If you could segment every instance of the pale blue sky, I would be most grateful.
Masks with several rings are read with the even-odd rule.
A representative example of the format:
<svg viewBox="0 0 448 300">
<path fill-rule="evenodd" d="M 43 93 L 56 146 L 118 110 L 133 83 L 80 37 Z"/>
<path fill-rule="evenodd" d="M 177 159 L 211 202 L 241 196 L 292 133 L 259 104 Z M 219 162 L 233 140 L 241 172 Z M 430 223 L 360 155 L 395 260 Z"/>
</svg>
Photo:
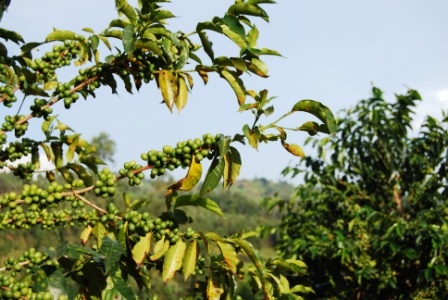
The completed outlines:
<svg viewBox="0 0 448 300">
<path fill-rule="evenodd" d="M 372 83 L 384 90 L 390 100 L 395 93 L 403 92 L 409 87 L 419 90 L 425 99 L 419 109 L 420 114 L 440 114 L 441 108 L 448 110 L 448 0 L 379 0 L 375 1 L 349 0 L 317 0 L 313 1 L 293 0 L 279 0 L 277 4 L 264 5 L 271 17 L 270 24 L 256 19 L 260 32 L 259 46 L 279 50 L 285 57 L 267 57 L 271 77 L 267 79 L 246 76 L 248 89 L 267 89 L 278 99 L 274 102 L 277 113 L 270 117 L 271 121 L 291 108 L 294 103 L 305 98 L 321 101 L 335 112 L 353 105 L 359 100 L 369 96 Z M 195 85 L 184 112 L 170 114 L 164 105 L 160 105 L 161 97 L 154 84 L 132 95 L 121 92 L 118 96 L 110 94 L 106 86 L 96 99 L 80 100 L 68 111 L 59 104 L 55 108 L 63 121 L 88 138 L 101 131 L 109 133 L 117 143 L 116 167 L 120 167 L 126 161 L 139 158 L 141 152 L 162 148 L 165 143 L 175 145 L 177 141 L 202 136 L 204 132 L 233 134 L 241 131 L 242 125 L 253 122 L 250 113 L 239 113 L 233 91 L 215 75 L 205 88 L 199 78 L 195 77 Z M 14 0 L 3 18 L 1 26 L 22 33 L 26 41 L 42 41 L 53 27 L 81 32 L 82 27 L 91 27 L 98 31 L 104 29 L 112 17 L 116 17 L 113 1 Z M 269 145 L 261 144 L 259 153 L 248 146 L 238 146 L 243 158 L 242 178 L 262 177 L 279 180 L 281 170 L 290 163 L 295 163 L 297 159 L 287 154 L 279 143 Z M 180 17 L 171 21 L 172 28 L 190 32 L 194 30 L 196 22 L 208 20 L 216 15 L 221 16 L 233 1 L 209 0 L 174 0 L 165 6 Z M 287 124 L 297 126 L 313 117 L 305 114 L 296 114 Z M 305 133 L 289 134 L 289 142 L 302 144 L 306 137 Z M 222 54 L 231 54 L 232 46 L 217 41 L 216 46 L 224 45 Z M 175 172 L 175 176 L 182 176 L 183 172 Z"/>
</svg>

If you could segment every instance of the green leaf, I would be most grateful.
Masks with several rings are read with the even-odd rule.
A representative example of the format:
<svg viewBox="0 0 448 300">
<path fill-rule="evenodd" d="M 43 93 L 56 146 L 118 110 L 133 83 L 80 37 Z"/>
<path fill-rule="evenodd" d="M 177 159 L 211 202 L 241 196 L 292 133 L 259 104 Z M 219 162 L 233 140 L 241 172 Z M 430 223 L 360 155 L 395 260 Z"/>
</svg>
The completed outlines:
<svg viewBox="0 0 448 300">
<path fill-rule="evenodd" d="M 236 274 L 237 268 L 239 261 L 237 254 L 233 245 L 228 243 L 217 241 L 217 244 L 220 250 L 229 269 L 232 273 L 232 274 Z"/>
<path fill-rule="evenodd" d="M 252 58 L 248 64 L 247 62 L 247 68 L 253 73 L 261 77 L 266 78 L 268 77 L 268 70 L 267 66 L 264 62 L 259 59 L 255 58 Z"/>
<path fill-rule="evenodd" d="M 292 108 L 292 112 L 301 111 L 307 112 L 315 116 L 325 124 L 326 124 L 331 134 L 335 134 L 337 130 L 337 126 L 336 121 L 333 114 L 330 109 L 321 103 L 317 101 L 313 100 L 309 100 L 305 99 L 307 100 L 302 100 L 296 103 Z"/>
<path fill-rule="evenodd" d="M 138 298 L 133 291 L 129 283 L 122 278 L 117 276 L 118 277 L 113 277 L 112 279 L 114 283 L 114 287 L 119 293 L 123 297 L 128 300 L 134 300 L 138 299 Z M 117 297 L 115 297 L 111 299 L 117 299 Z"/>
<path fill-rule="evenodd" d="M 200 195 L 202 196 L 208 193 L 214 189 L 218 184 L 223 176 L 225 164 L 225 160 L 223 159 L 219 159 L 215 158 L 212 162 L 211 166 L 210 167 L 204 180 L 204 182 L 201 188 Z"/>
<path fill-rule="evenodd" d="M 175 245 L 170 247 L 165 256 L 164 261 L 162 274 L 162 278 L 165 283 L 173 278 L 176 272 L 182 267 L 182 263 L 185 252 L 186 246 L 185 242 L 180 238 Z"/>
<path fill-rule="evenodd" d="M 224 69 L 220 71 L 221 76 L 228 82 L 234 91 L 237 97 L 239 105 L 240 105 L 244 104 L 246 97 L 246 90 L 242 81 L 238 76 L 238 75 L 235 71 L 227 70 L 229 69 Z"/>
<path fill-rule="evenodd" d="M 75 152 L 78 146 L 79 136 L 79 134 L 76 134 L 75 136 L 69 145 L 69 146 L 66 152 L 66 158 L 67 162 L 71 162 L 73 160 Z"/>
<path fill-rule="evenodd" d="M 182 271 L 184 275 L 185 280 L 185 282 L 188 278 L 195 270 L 199 254 L 198 247 L 198 243 L 196 239 L 193 239 L 188 245 L 183 258 L 182 267 Z"/>
<path fill-rule="evenodd" d="M 241 239 L 235 239 L 231 240 L 238 244 L 241 248 L 251 260 L 256 268 L 260 279 L 263 279 L 265 271 L 264 262 L 262 258 L 249 242 L 245 240 Z"/>
<path fill-rule="evenodd" d="M 103 238 L 101 247 L 100 247 L 99 251 L 105 256 L 104 261 L 106 272 L 108 272 L 115 268 L 117 266 L 117 262 L 120 260 L 121 255 L 122 255 L 126 253 L 126 249 L 125 248 L 120 242 L 116 240 L 112 240 L 109 236 L 107 236 Z"/>
<path fill-rule="evenodd" d="M 177 80 L 176 76 L 173 72 L 166 70 L 161 70 L 159 73 L 158 77 L 158 81 L 159 87 L 161 90 L 163 100 L 171 112 L 179 93 Z"/>
<path fill-rule="evenodd" d="M 17 44 L 22 43 L 24 43 L 24 41 L 22 37 L 19 33 L 2 28 L 0 28 L 0 37 L 7 41 L 10 40 Z"/>
<path fill-rule="evenodd" d="M 223 217 L 224 216 L 220 208 L 216 202 L 208 198 L 204 198 L 198 195 L 183 195 L 179 197 L 178 197 L 175 202 L 174 208 L 177 208 L 183 206 L 191 206 L 202 207 L 218 215 Z"/>
<path fill-rule="evenodd" d="M 57 41 L 75 40 L 76 34 L 75 32 L 64 30 L 54 30 L 53 32 L 46 36 L 46 42 Z"/>
<path fill-rule="evenodd" d="M 228 37 L 236 44 L 241 48 L 243 49 L 247 47 L 247 44 L 243 36 L 242 38 L 237 32 L 235 32 L 226 25 L 221 25 L 222 30 L 224 34 Z"/>
<path fill-rule="evenodd" d="M 256 47 L 259 35 L 259 32 L 255 25 L 253 25 L 253 26 L 249 32 L 248 33 L 246 37 L 246 42 L 247 40 L 248 47 L 252 48 Z"/>
<path fill-rule="evenodd" d="M 135 25 L 136 24 L 138 19 L 137 14 L 133 7 L 125 0 L 115 0 L 115 4 L 116 8 L 121 14 L 125 15 L 130 22 Z"/>
<path fill-rule="evenodd" d="M 135 28 L 133 24 L 126 26 L 123 31 L 122 41 L 124 49 L 128 56 L 128 57 L 132 57 L 135 48 L 136 40 Z"/>
<path fill-rule="evenodd" d="M 92 49 L 95 50 L 98 48 L 99 42 L 99 37 L 96 35 L 92 35 L 90 38 L 90 44 Z"/>
<path fill-rule="evenodd" d="M 224 158 L 225 160 L 225 167 L 223 177 L 223 188 L 229 187 L 236 181 L 239 176 L 241 168 L 242 163 L 241 161 L 241 157 L 237 149 L 231 146 L 230 145 L 230 150 L 226 155 Z"/>
<path fill-rule="evenodd" d="M 261 8 L 257 5 L 252 5 L 245 3 L 237 3 L 233 5 L 228 9 L 228 14 L 237 16 L 240 15 L 246 15 L 260 17 L 266 21 L 268 22 L 269 18 L 266 12 Z"/>
<path fill-rule="evenodd" d="M 52 131 L 51 128 L 52 123 L 57 117 L 57 115 L 52 115 L 54 116 L 50 116 L 48 120 L 45 120 L 42 124 L 42 130 L 46 137 L 48 137 L 50 136 Z"/>
<path fill-rule="evenodd" d="M 54 159 L 52 162 L 55 164 L 56 168 L 62 168 L 64 164 L 63 153 L 63 146 L 62 142 L 51 142 L 51 146 L 52 152 L 54 155 Z"/>
<path fill-rule="evenodd" d="M 135 262 L 136 262 L 137 266 L 137 268 L 142 264 L 144 260 L 148 255 L 150 251 L 150 248 L 152 236 L 152 232 L 148 232 L 145 236 L 140 237 L 140 240 L 136 243 L 132 249 L 132 257 Z"/>
<path fill-rule="evenodd" d="M 231 141 L 230 137 L 225 137 L 222 135 L 221 135 L 218 142 L 219 152 L 220 159 L 224 159 L 225 155 L 228 153 L 230 145 L 230 141 Z"/>
</svg>

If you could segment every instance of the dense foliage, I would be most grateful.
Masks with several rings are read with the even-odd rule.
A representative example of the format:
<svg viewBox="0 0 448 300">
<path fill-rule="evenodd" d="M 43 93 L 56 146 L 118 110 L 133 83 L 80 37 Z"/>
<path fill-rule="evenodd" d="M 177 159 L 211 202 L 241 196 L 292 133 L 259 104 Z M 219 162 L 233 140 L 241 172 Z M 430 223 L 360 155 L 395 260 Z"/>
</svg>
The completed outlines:
<svg viewBox="0 0 448 300">
<path fill-rule="evenodd" d="M 266 125 L 259 124 L 261 116 L 267 117 L 275 111 L 267 90 L 256 92 L 245 87 L 243 79 L 247 73 L 267 78 L 268 70 L 262 55 L 280 55 L 276 51 L 256 46 L 259 32 L 251 18 L 268 21 L 268 15 L 261 5 L 275 2 L 271 0 L 237 0 L 222 16 L 198 24 L 191 34 L 170 30 L 166 25 L 166 20 L 175 16 L 160 5 L 167 0 L 139 0 L 136 9 L 125 0 L 115 0 L 119 18 L 112 20 L 104 31 L 97 33 L 86 26 L 83 34 L 56 29 L 41 42 L 25 42 L 20 33 L 0 28 L 0 103 L 4 105 L 5 117 L 0 129 L 0 168 L 9 169 L 18 178 L 29 181 L 40 169 L 40 158 L 44 156 L 54 165 L 54 169 L 44 171 L 48 182 L 44 187 L 33 183 L 25 184 L 19 192 L 8 192 L 0 196 L 0 230 L 52 230 L 73 225 L 82 228 L 79 245 L 64 241 L 40 249 L 30 248 L 20 256 L 8 258 L 0 270 L 0 297 L 7 299 L 106 299 L 143 297 L 140 291 L 151 291 L 150 271 L 158 270 L 162 281 L 166 283 L 179 273 L 196 287 L 185 297 L 209 299 L 237 299 L 236 289 L 238 280 L 249 276 L 255 296 L 266 299 L 300 299 L 298 294 L 309 291 L 301 285 L 291 286 L 285 277 L 290 274 L 302 274 L 305 267 L 302 261 L 294 259 L 263 259 L 248 240 L 255 233 L 243 231 L 224 237 L 212 232 L 199 232 L 190 227 L 193 220 L 184 207 L 197 207 L 222 216 L 222 210 L 209 194 L 221 181 L 225 189 L 237 180 L 242 164 L 242 159 L 236 146 L 247 143 L 257 149 L 259 142 L 278 142 L 293 155 L 304 156 L 300 146 L 287 142 L 286 130 L 332 133 L 337 129 L 331 110 L 317 101 L 301 100 L 275 121 Z M 97 89 L 108 86 L 113 94 L 123 87 L 129 93 L 145 84 L 156 84 L 169 111 L 175 108 L 180 112 L 185 106 L 196 74 L 206 85 L 210 73 L 218 74 L 234 91 L 239 111 L 249 111 L 254 119 L 233 136 L 205 133 L 201 136 L 156 149 L 143 149 L 140 164 L 135 160 L 126 161 L 117 175 L 105 166 L 99 154 L 108 160 L 114 145 L 99 139 L 90 143 L 56 117 L 57 109 L 70 109 L 81 98 L 93 98 Z M 147 170 L 150 178 L 154 179 L 178 168 L 187 169 L 185 177 L 165 187 L 165 208 L 155 212 L 150 205 L 125 193 L 122 207 L 110 200 L 117 194 L 117 181 L 127 182 L 130 187 L 140 186 Z M 235 56 L 215 56 L 216 50 L 207 35 L 209 31 L 219 34 L 239 48 Z M 307 112 L 318 118 L 322 123 L 311 121 L 292 129 L 285 129 L 277 123 L 296 112 Z M 42 137 L 32 136 L 28 128 L 41 119 Z M 72 75 L 69 81 L 61 81 L 58 77 L 62 69 Z M 22 105 L 16 100 L 22 99 L 34 98 L 31 106 Z M 202 168 L 206 160 L 212 161 L 203 179 Z M 19 44 L 21 53 L 14 53 L 11 43 Z M 2 14 L 10 1 L 3 1 L 0 6 Z M 101 146 L 103 152 L 99 153 L 95 146 Z"/>
<path fill-rule="evenodd" d="M 305 166 L 285 170 L 297 173 L 305 172 L 305 184 L 298 187 L 294 200 L 274 202 L 286 210 L 279 229 L 280 237 L 278 249 L 284 257 L 302 259 L 309 267 L 309 275 L 315 298 L 362 299 L 446 299 L 448 288 L 448 188 L 447 184 L 448 136 L 447 130 L 448 118 L 445 114 L 441 123 L 428 115 L 418 133 L 413 131 L 414 110 L 417 102 L 421 100 L 418 91 L 408 90 L 406 94 L 398 95 L 393 103 L 385 101 L 381 90 L 374 88 L 372 98 L 360 102 L 352 109 L 344 112 L 336 138 L 309 139 L 319 151 L 320 158 L 307 157 L 303 162 Z"/>
</svg>

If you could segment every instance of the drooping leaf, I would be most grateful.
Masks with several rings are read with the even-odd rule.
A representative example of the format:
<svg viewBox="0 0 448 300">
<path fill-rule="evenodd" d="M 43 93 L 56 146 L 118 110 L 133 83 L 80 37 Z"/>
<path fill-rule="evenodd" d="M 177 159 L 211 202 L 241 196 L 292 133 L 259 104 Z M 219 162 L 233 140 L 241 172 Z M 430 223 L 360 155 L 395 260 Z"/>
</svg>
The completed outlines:
<svg viewBox="0 0 448 300">
<path fill-rule="evenodd" d="M 223 175 L 224 171 L 225 163 L 224 159 L 219 159 L 215 158 L 210 166 L 201 188 L 200 195 L 202 196 L 208 193 L 214 189 L 217 186 L 221 179 Z"/>
<path fill-rule="evenodd" d="M 178 75 L 178 95 L 175 102 L 176 107 L 179 113 L 185 106 L 186 106 L 188 98 L 188 89 L 186 81 L 182 74 L 181 73 L 179 77 Z"/>
<path fill-rule="evenodd" d="M 226 155 L 224 159 L 225 159 L 225 166 L 223 176 L 223 188 L 229 187 L 236 181 L 239 176 L 241 168 L 242 163 L 241 161 L 241 157 L 237 149 L 231 146 L 230 145 L 230 150 Z"/>
<path fill-rule="evenodd" d="M 17 44 L 24 43 L 24 41 L 22 37 L 19 33 L 2 28 L 0 28 L 0 37 L 7 41 L 10 40 Z M 0 18 L 1 20 L 1 16 Z"/>
<path fill-rule="evenodd" d="M 140 237 L 140 240 L 136 243 L 132 249 L 132 257 L 135 262 L 136 262 L 137 266 L 137 268 L 142 264 L 144 260 L 148 255 L 150 251 L 150 248 L 152 236 L 152 232 L 148 232 L 145 236 Z"/>
<path fill-rule="evenodd" d="M 293 105 L 292 112 L 301 111 L 307 112 L 317 117 L 321 121 L 326 124 L 331 134 L 335 134 L 337 130 L 336 120 L 333 114 L 330 109 L 321 103 L 317 101 L 313 100 L 302 100 Z"/>
<path fill-rule="evenodd" d="M 155 245 L 153 251 L 154 249 L 154 254 L 151 255 L 150 258 L 151 261 L 155 261 L 163 257 L 168 250 L 170 246 L 170 244 L 169 240 L 165 240 L 165 236 L 163 236 Z"/>
<path fill-rule="evenodd" d="M 220 250 L 229 269 L 233 274 L 236 274 L 237 268 L 237 266 L 239 262 L 234 246 L 228 243 L 217 241 L 217 244 Z"/>
<path fill-rule="evenodd" d="M 238 76 L 238 74 L 234 71 L 229 70 L 227 69 L 223 69 L 220 73 L 224 79 L 228 82 L 234 91 L 237 97 L 239 105 L 240 105 L 244 104 L 246 97 L 246 90 L 242 81 Z"/>
<path fill-rule="evenodd" d="M 197 160 L 195 156 L 193 156 L 190 165 L 187 175 L 179 181 L 168 187 L 168 189 L 175 190 L 189 191 L 194 187 L 197 185 L 201 178 L 202 174 L 202 167 L 201 163 Z"/>
<path fill-rule="evenodd" d="M 208 72 L 202 67 L 204 66 L 198 65 L 197 65 L 195 69 L 196 70 L 203 81 L 204 83 L 204 85 L 206 85 L 208 81 Z"/>
<path fill-rule="evenodd" d="M 91 235 L 92 231 L 92 227 L 89 225 L 82 231 L 80 236 L 81 244 L 84 246 L 88 241 Z"/>
<path fill-rule="evenodd" d="M 165 256 L 163 267 L 162 278 L 165 283 L 174 277 L 175 273 L 182 267 L 182 263 L 185 252 L 186 246 L 185 242 L 181 239 L 179 239 L 174 246 L 170 247 Z"/>
<path fill-rule="evenodd" d="M 62 142 L 51 142 L 51 146 L 52 152 L 54 155 L 54 161 L 51 161 L 55 164 L 56 168 L 62 168 L 64 164 L 63 153 L 63 146 Z"/>
<path fill-rule="evenodd" d="M 247 47 L 247 44 L 244 38 L 236 32 L 234 31 L 226 25 L 221 25 L 222 30 L 224 34 L 228 37 L 236 44 L 241 48 L 243 48 L 243 49 Z"/>
<path fill-rule="evenodd" d="M 188 245 L 183 258 L 182 267 L 182 273 L 183 271 L 185 282 L 188 278 L 195 270 L 199 254 L 198 247 L 198 243 L 196 239 L 193 239 Z"/>
<path fill-rule="evenodd" d="M 298 145 L 296 144 L 289 144 L 287 143 L 283 140 L 281 140 L 282 146 L 290 153 L 296 156 L 298 156 L 302 158 L 306 157 L 305 156 L 303 149 Z"/>
<path fill-rule="evenodd" d="M 247 68 L 253 73 L 261 77 L 266 78 L 268 77 L 268 70 L 267 66 L 264 62 L 257 58 L 252 58 L 247 64 Z"/>
<path fill-rule="evenodd" d="M 159 73 L 158 77 L 158 81 L 159 87 L 161 90 L 162 96 L 165 103 L 171 112 L 175 102 L 178 96 L 178 85 L 176 75 L 172 72 L 168 70 L 161 70 Z"/>
<path fill-rule="evenodd" d="M 264 264 L 264 260 L 262 258 L 259 254 L 250 243 L 245 240 L 241 239 L 233 239 L 234 242 L 237 243 L 246 254 L 249 257 L 256 268 L 260 279 L 264 278 L 265 268 Z"/>
</svg>

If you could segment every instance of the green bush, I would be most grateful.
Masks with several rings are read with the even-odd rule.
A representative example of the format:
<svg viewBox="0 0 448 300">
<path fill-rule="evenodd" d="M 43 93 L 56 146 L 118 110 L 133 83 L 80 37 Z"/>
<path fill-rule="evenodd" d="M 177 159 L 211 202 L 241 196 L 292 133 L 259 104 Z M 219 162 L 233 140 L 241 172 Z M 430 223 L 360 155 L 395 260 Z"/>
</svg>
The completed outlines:
<svg viewBox="0 0 448 300">
<path fill-rule="evenodd" d="M 285 210 L 278 231 L 280 236 L 277 248 L 284 257 L 302 259 L 308 266 L 310 283 L 315 292 L 314 298 L 361 299 L 443 299 L 448 295 L 448 192 L 447 180 L 448 140 L 447 126 L 448 118 L 445 113 L 441 122 L 428 115 L 417 134 L 412 128 L 416 103 L 421 100 L 418 91 L 408 90 L 406 94 L 398 95 L 393 103 L 385 101 L 381 90 L 373 87 L 373 96 L 369 99 L 360 101 L 354 108 L 344 112 L 339 124 L 339 131 L 335 138 L 309 139 L 318 150 L 320 158 L 306 157 L 301 166 L 286 168 L 285 173 L 297 174 L 304 172 L 305 183 L 296 189 L 296 195 L 293 199 L 274 202 Z"/>
</svg>

